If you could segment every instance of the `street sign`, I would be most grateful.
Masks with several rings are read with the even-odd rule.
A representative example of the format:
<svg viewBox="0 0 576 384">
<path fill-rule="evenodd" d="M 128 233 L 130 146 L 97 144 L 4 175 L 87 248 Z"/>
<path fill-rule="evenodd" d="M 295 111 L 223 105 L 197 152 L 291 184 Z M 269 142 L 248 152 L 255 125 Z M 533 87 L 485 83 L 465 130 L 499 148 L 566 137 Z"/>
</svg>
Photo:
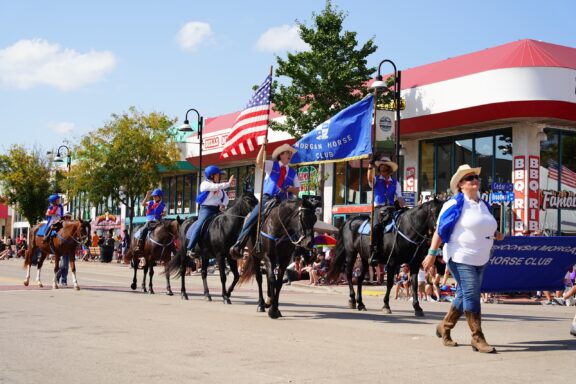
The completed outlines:
<svg viewBox="0 0 576 384">
<path fill-rule="evenodd" d="M 493 182 L 492 185 L 492 191 L 495 192 L 512 192 L 513 190 L 513 183 Z"/>
<path fill-rule="evenodd" d="M 410 207 L 414 207 L 416 203 L 416 192 L 403 192 L 402 194 L 405 201 L 406 205 Z"/>
<path fill-rule="evenodd" d="M 490 202 L 493 203 L 503 203 L 505 204 L 513 201 L 514 199 L 514 192 L 508 192 L 496 191 L 498 192 L 494 192 L 490 193 Z"/>
</svg>

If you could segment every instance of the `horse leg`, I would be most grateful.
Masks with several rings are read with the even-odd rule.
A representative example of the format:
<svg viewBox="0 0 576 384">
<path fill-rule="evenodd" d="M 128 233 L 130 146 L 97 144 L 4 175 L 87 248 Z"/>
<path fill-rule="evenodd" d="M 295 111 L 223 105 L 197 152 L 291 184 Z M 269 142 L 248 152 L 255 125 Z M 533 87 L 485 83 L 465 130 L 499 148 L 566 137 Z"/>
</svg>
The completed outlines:
<svg viewBox="0 0 576 384">
<path fill-rule="evenodd" d="M 40 288 L 43 288 L 43 285 L 41 281 L 41 269 L 44 261 L 47 255 L 46 253 L 41 252 L 41 255 L 38 261 L 37 270 L 37 275 L 36 279 L 37 283 Z"/>
<path fill-rule="evenodd" d="M 61 256 L 59 254 L 55 254 L 54 257 L 54 274 L 53 278 L 52 287 L 54 289 L 59 289 L 58 282 L 60 267 L 60 260 Z"/>
<path fill-rule="evenodd" d="M 154 266 L 154 262 L 150 262 L 149 273 L 149 293 L 151 294 L 155 294 L 154 290 L 153 289 L 153 284 Z"/>
<path fill-rule="evenodd" d="M 75 262 L 76 255 L 73 253 L 70 257 L 69 263 L 71 274 L 72 272 L 73 284 L 75 290 L 80 290 L 80 288 L 78 284 L 76 273 Z"/>
<path fill-rule="evenodd" d="M 346 255 L 346 274 L 349 290 L 349 298 L 348 305 L 350 309 L 356 309 L 357 304 L 355 294 L 353 283 L 353 269 L 355 262 L 356 253 L 354 253 L 353 256 L 349 254 Z"/>
<path fill-rule="evenodd" d="M 388 266 L 386 273 L 387 273 L 387 287 L 386 292 L 384 296 L 383 302 L 383 306 L 382 311 L 386 314 L 391 314 L 392 312 L 390 308 L 389 303 L 390 296 L 394 283 L 394 274 L 391 266 Z"/>
<path fill-rule="evenodd" d="M 257 309 L 258 312 L 265 312 L 265 302 L 263 296 L 263 291 L 262 286 L 263 280 L 262 271 L 260 265 L 258 265 L 254 268 L 256 268 L 256 280 L 258 288 L 259 297 Z"/>
<path fill-rule="evenodd" d="M 418 279 L 418 273 L 417 272 L 411 275 L 412 294 L 413 306 L 415 312 L 415 316 L 418 317 L 422 317 L 424 316 L 424 312 L 419 303 L 418 292 L 418 282 L 417 277 Z"/>
<path fill-rule="evenodd" d="M 186 267 L 188 261 L 188 257 L 185 255 L 181 257 L 180 269 L 181 289 L 180 295 L 182 300 L 187 300 L 189 299 L 186 291 L 185 285 L 185 281 Z M 181 250 L 180 252 L 186 252 Z"/>
<path fill-rule="evenodd" d="M 136 290 L 137 286 L 137 281 L 138 263 L 133 258 L 131 261 L 131 265 L 133 269 L 133 280 L 131 286 L 130 286 L 132 290 Z"/>
<path fill-rule="evenodd" d="M 166 279 L 166 295 L 171 296 L 173 296 L 173 293 L 171 289 L 170 279 L 170 275 L 168 271 L 168 265 L 169 261 L 164 261 L 164 272 Z"/>
<path fill-rule="evenodd" d="M 367 258 L 361 257 L 361 269 L 360 276 L 358 276 L 357 281 L 357 307 L 358 311 L 367 311 L 366 307 L 363 302 L 362 297 L 362 290 L 363 282 L 369 267 Z"/>
<path fill-rule="evenodd" d="M 233 275 L 233 280 L 231 284 L 227 290 L 227 296 L 230 297 L 236 285 L 239 280 L 240 274 L 239 276 L 238 265 L 237 260 L 235 260 L 230 257 L 227 258 L 230 269 Z"/>
<path fill-rule="evenodd" d="M 149 267 L 147 263 L 143 268 L 143 276 L 142 287 L 142 291 L 143 293 L 147 293 L 148 292 L 146 286 L 146 280 L 148 272 L 148 269 Z"/>
<path fill-rule="evenodd" d="M 209 261 L 208 257 L 202 256 L 201 261 L 202 259 L 201 266 L 201 273 L 204 291 L 204 296 L 205 300 L 210 301 L 212 301 L 207 282 L 207 273 Z"/>
<path fill-rule="evenodd" d="M 226 289 L 226 260 L 225 256 L 221 255 L 219 256 L 221 257 L 217 257 L 218 263 L 219 272 L 221 284 L 222 294 L 223 303 L 226 304 L 231 304 L 230 298 L 227 294 Z"/>
<path fill-rule="evenodd" d="M 272 294 L 270 295 L 271 299 L 271 305 L 268 311 L 268 316 L 273 319 L 278 319 L 276 318 L 282 317 L 282 315 L 278 308 L 279 302 L 279 294 L 282 286 L 282 282 L 279 276 L 275 276 L 274 270 L 268 272 L 269 279 L 270 283 L 269 284 L 272 289 Z"/>
</svg>

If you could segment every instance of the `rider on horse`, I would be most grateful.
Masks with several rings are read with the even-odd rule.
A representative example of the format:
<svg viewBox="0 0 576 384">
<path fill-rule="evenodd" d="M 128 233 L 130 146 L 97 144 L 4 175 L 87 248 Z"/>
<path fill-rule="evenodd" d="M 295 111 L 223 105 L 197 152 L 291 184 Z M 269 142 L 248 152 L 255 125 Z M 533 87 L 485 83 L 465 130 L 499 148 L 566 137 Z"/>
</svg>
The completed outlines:
<svg viewBox="0 0 576 384">
<path fill-rule="evenodd" d="M 157 223 L 166 215 L 166 206 L 162 199 L 163 193 L 160 188 L 157 188 L 153 191 L 148 191 L 142 204 L 146 208 L 146 223 L 142 229 L 140 235 L 137 245 L 134 251 L 137 255 L 142 253 L 147 235 L 151 228 L 154 228 Z M 153 200 L 148 200 L 151 196 Z"/>
<path fill-rule="evenodd" d="M 368 167 L 367 176 L 369 185 L 373 188 L 375 209 L 374 210 L 374 227 L 372 231 L 372 241 L 371 248 L 370 265 L 376 265 L 384 261 L 382 252 L 383 246 L 383 234 L 386 224 L 391 220 L 397 205 L 402 209 L 405 205 L 399 181 L 391 177 L 392 173 L 396 172 L 398 165 L 385 156 L 379 160 L 371 162 Z M 378 175 L 374 175 L 373 166 L 378 170 Z"/>
<path fill-rule="evenodd" d="M 267 174 L 264 182 L 263 195 L 260 203 L 252 211 L 245 222 L 237 241 L 230 249 L 230 254 L 233 258 L 238 259 L 242 258 L 243 250 L 251 232 L 257 222 L 260 204 L 266 207 L 268 201 L 275 197 L 278 201 L 284 200 L 291 195 L 298 195 L 300 188 L 300 183 L 296 171 L 288 166 L 296 149 L 287 144 L 283 144 L 274 150 L 272 154 L 272 160 L 264 160 L 264 146 L 261 147 L 257 157 L 256 163 L 259 169 L 263 170 Z"/>
<path fill-rule="evenodd" d="M 205 169 L 205 179 L 200 185 L 200 193 L 196 196 L 196 201 L 199 205 L 199 209 L 198 218 L 194 224 L 187 248 L 190 252 L 194 249 L 200 238 L 201 231 L 204 224 L 208 219 L 220 212 L 220 207 L 226 207 L 229 201 L 228 195 L 224 190 L 230 187 L 234 182 L 234 175 L 231 175 L 228 182 L 220 182 L 222 172 L 217 166 L 211 165 Z"/>
<path fill-rule="evenodd" d="M 64 211 L 63 204 L 60 204 L 60 196 L 57 194 L 50 195 L 48 200 L 50 204 L 48 208 L 46 213 L 47 221 L 46 227 L 44 234 L 43 243 L 48 243 L 53 236 L 53 233 L 57 233 L 61 229 L 63 225 L 61 221 L 64 215 Z"/>
</svg>

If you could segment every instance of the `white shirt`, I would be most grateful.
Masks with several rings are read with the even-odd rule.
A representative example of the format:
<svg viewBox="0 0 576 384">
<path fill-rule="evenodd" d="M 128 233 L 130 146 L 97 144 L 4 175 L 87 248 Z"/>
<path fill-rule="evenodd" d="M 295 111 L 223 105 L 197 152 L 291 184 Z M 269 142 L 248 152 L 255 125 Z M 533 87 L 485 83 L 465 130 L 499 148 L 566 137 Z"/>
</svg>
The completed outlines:
<svg viewBox="0 0 576 384">
<path fill-rule="evenodd" d="M 455 262 L 469 265 L 480 266 L 488 262 L 493 244 L 493 236 L 497 229 L 497 223 L 493 216 L 489 211 L 484 202 L 471 200 L 464 195 L 464 199 L 461 216 L 455 225 L 449 242 L 443 245 L 443 258 L 446 263 L 451 259 Z M 443 206 L 439 215 L 439 222 L 444 212 L 451 206 L 456 204 L 456 199 L 450 199 Z"/>
<path fill-rule="evenodd" d="M 426 282 L 426 274 L 424 270 L 422 269 L 420 269 L 417 276 L 417 280 L 420 284 L 422 282 Z"/>
<path fill-rule="evenodd" d="M 264 164 L 264 170 L 266 174 L 266 177 L 270 177 L 269 176 L 272 171 L 274 163 L 274 161 L 270 160 L 266 160 Z M 299 188 L 300 188 L 301 185 L 298 176 L 297 171 L 295 177 L 293 181 L 293 186 Z M 286 169 L 286 175 L 288 175 L 288 172 L 290 168 L 289 165 L 284 165 L 283 166 L 281 162 L 279 162 L 279 166 L 281 167 L 285 167 Z"/>
<path fill-rule="evenodd" d="M 229 200 L 227 193 L 223 190 L 229 188 L 230 184 L 229 182 L 219 183 L 215 183 L 211 180 L 203 180 L 200 186 L 200 192 L 209 191 L 211 192 L 206 199 L 201 205 L 206 205 L 217 206 L 222 205 L 226 206 L 228 204 Z"/>
</svg>

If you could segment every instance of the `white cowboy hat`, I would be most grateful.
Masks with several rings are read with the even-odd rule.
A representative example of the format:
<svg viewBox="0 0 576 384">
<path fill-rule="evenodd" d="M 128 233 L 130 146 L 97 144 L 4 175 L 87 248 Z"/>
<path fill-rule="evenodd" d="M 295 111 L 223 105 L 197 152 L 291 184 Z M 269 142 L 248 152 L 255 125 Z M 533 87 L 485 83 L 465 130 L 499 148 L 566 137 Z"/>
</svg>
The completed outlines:
<svg viewBox="0 0 576 384">
<path fill-rule="evenodd" d="M 386 157 L 382 157 L 381 159 L 374 162 L 375 168 L 379 168 L 380 165 L 385 165 L 389 166 L 392 170 L 392 172 L 396 172 L 396 171 L 398 168 L 398 164 L 390 160 L 390 158 Z"/>
<path fill-rule="evenodd" d="M 479 175 L 481 171 L 481 167 L 472 168 L 467 164 L 459 166 L 456 172 L 452 177 L 450 183 L 450 189 L 454 195 L 458 193 L 458 185 L 464 176 L 471 173 Z"/>
<path fill-rule="evenodd" d="M 271 156 L 273 160 L 276 160 L 280 154 L 284 152 L 289 151 L 293 153 L 297 152 L 297 150 L 290 145 L 285 143 L 276 148 L 272 153 L 272 156 Z"/>
</svg>

